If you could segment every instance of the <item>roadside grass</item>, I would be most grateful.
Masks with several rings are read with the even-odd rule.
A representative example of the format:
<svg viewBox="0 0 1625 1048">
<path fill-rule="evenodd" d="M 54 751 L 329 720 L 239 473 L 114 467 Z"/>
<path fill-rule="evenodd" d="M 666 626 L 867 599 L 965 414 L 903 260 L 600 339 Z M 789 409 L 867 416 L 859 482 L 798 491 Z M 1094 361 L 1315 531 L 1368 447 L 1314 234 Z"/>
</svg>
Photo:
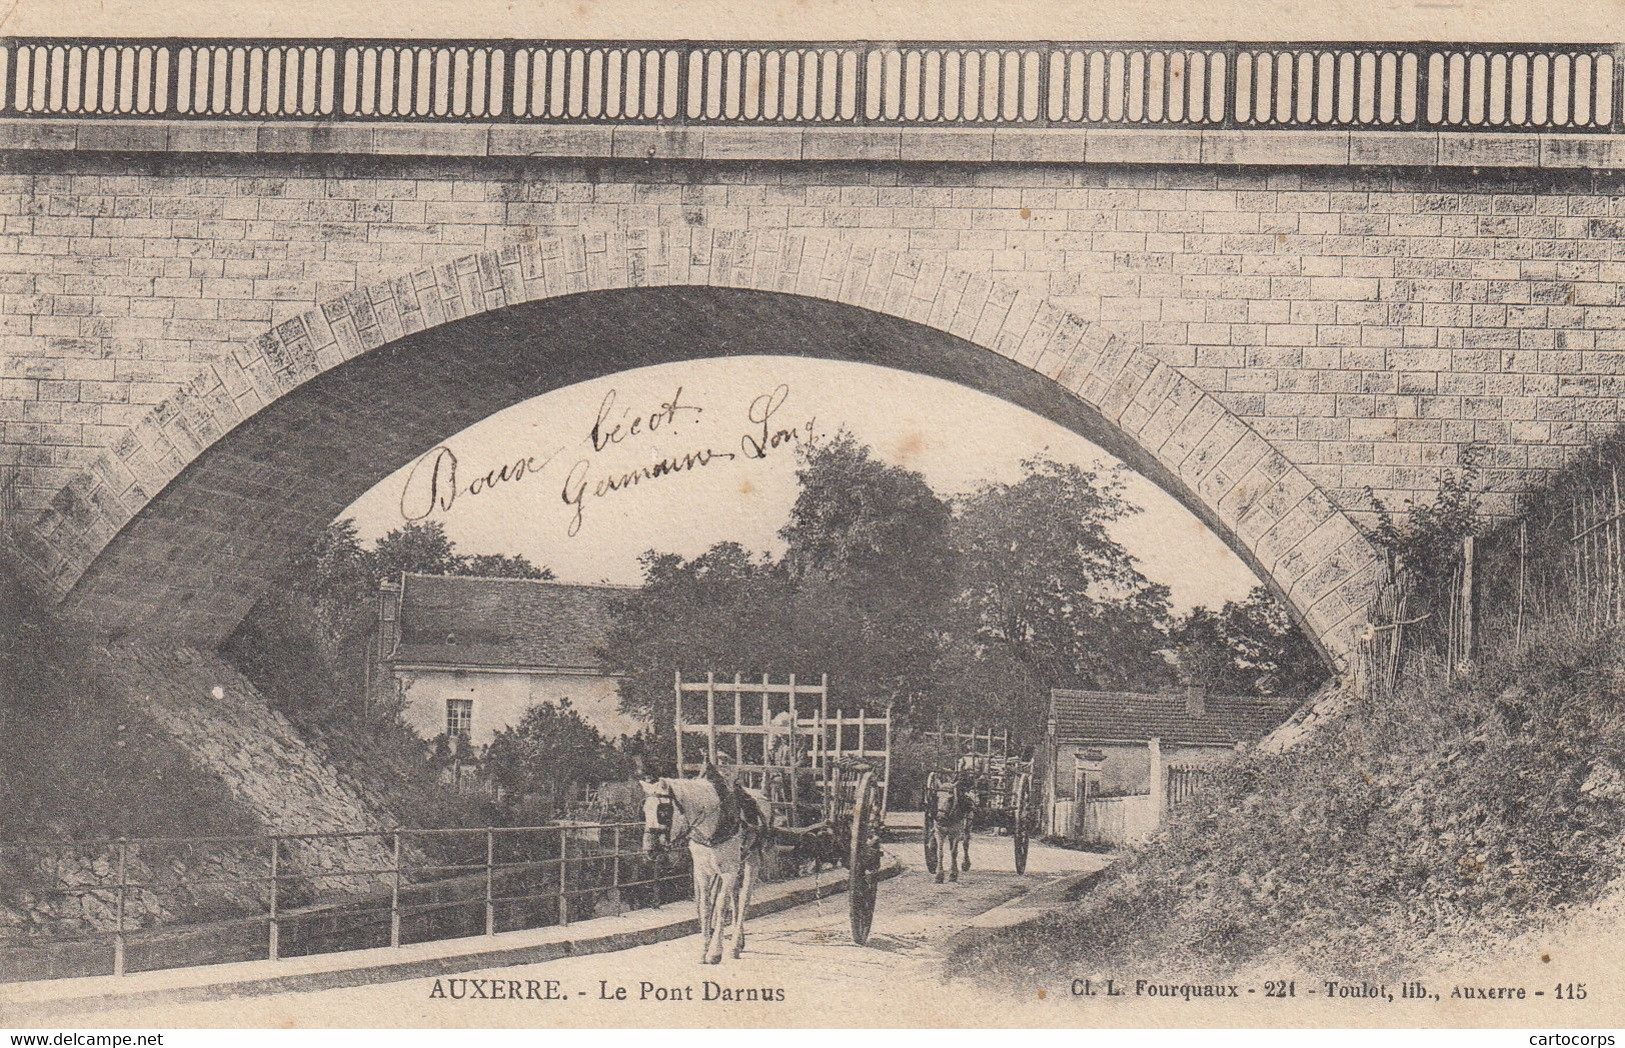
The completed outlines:
<svg viewBox="0 0 1625 1048">
<path fill-rule="evenodd" d="M 1618 632 L 1584 635 L 1565 625 L 1548 626 L 1518 655 L 1489 660 L 1469 678 L 1446 686 L 1438 667 L 1418 667 L 1391 696 L 1361 699 L 1285 753 L 1249 753 L 1218 771 L 1193 803 L 1173 813 L 1164 832 L 1114 865 L 1078 904 L 967 946 L 948 958 L 947 973 L 1016 986 L 1042 977 L 1112 974 L 1130 966 L 1159 975 L 1227 973 L 1265 962 L 1288 962 L 1319 977 L 1396 977 L 1424 971 L 1430 958 L 1472 956 L 1599 898 L 1625 868 L 1625 661 Z"/>
</svg>

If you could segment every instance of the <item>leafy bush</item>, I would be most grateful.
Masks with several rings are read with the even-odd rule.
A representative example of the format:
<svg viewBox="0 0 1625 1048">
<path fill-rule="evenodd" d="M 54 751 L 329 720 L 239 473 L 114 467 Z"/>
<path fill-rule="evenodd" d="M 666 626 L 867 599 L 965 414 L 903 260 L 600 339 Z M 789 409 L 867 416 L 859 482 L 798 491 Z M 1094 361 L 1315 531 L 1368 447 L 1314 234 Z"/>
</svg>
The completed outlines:
<svg viewBox="0 0 1625 1048">
<path fill-rule="evenodd" d="M 554 810 L 571 798 L 578 783 L 597 784 L 631 776 L 631 761 L 615 750 L 604 736 L 564 699 L 559 704 L 539 703 L 528 708 L 517 725 L 506 727 L 495 736 L 487 752 L 486 771 L 505 796 L 520 799 L 536 796 Z"/>
<path fill-rule="evenodd" d="M 499 810 L 485 797 L 456 790 L 441 780 L 442 765 L 435 763 L 430 747 L 404 720 L 399 702 L 375 707 L 364 714 L 350 707 L 334 707 L 320 717 L 290 715 L 290 719 L 307 738 L 321 745 L 337 771 L 362 790 L 375 805 L 387 811 L 398 825 L 429 828 L 485 826 L 500 823 Z"/>
<path fill-rule="evenodd" d="M 1480 511 L 1478 449 L 1474 444 L 1463 453 L 1461 471 L 1444 471 L 1436 497 L 1431 503 L 1419 505 L 1407 499 L 1408 514 L 1403 522 L 1397 521 L 1388 506 L 1367 487 L 1366 492 L 1374 506 L 1378 520 L 1369 537 L 1387 555 L 1390 569 L 1404 571 L 1412 590 L 1409 608 L 1417 618 L 1415 633 L 1429 650 L 1442 655 L 1447 650 L 1450 614 L 1465 539 L 1482 534 L 1486 524 Z"/>
</svg>

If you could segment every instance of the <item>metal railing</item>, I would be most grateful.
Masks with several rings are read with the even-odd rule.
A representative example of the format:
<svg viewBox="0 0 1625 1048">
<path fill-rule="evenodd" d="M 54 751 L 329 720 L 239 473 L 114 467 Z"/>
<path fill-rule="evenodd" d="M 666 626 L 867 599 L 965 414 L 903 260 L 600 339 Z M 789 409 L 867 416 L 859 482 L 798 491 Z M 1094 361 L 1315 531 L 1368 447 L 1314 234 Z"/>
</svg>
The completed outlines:
<svg viewBox="0 0 1625 1048">
<path fill-rule="evenodd" d="M 57 885 L 31 893 L 36 913 L 51 900 L 69 912 L 38 918 L 28 932 L 0 930 L 0 982 L 74 975 L 106 974 L 359 949 L 557 925 L 594 916 L 607 904 L 614 912 L 690 897 L 689 864 L 642 852 L 642 823 L 593 822 L 549 826 L 390 830 L 277 835 L 266 837 L 130 838 L 81 842 L 16 842 L 0 844 L 0 869 L 47 865 L 56 871 Z M 186 870 L 219 871 L 184 877 Z"/>
<path fill-rule="evenodd" d="M 1543 44 L 1052 42 L 812 42 L 496 41 L 0 38 L 0 117 L 56 117 L 465 122 L 470 123 L 833 126 L 1003 126 L 1618 132 L 1623 128 L 1621 44 Z"/>
</svg>

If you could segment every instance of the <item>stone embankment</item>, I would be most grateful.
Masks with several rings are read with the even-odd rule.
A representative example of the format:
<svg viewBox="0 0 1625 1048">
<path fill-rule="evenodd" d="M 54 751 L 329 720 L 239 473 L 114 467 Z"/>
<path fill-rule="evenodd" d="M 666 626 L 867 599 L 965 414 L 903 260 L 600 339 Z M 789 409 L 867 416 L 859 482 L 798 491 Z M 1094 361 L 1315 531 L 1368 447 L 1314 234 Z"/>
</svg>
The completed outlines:
<svg viewBox="0 0 1625 1048">
<path fill-rule="evenodd" d="M 226 792 L 269 834 L 347 834 L 283 841 L 279 855 L 280 901 L 286 906 L 332 901 L 387 887 L 389 876 L 375 872 L 392 866 L 393 854 L 382 798 L 338 775 L 322 748 L 305 740 L 285 718 L 270 709 L 251 683 L 215 654 L 122 645 L 94 651 L 85 660 L 92 688 L 120 698 L 183 749 L 199 769 L 218 779 Z M 270 846 L 261 836 L 190 842 L 151 839 L 0 846 L 0 909 L 0 941 L 112 931 L 120 925 L 120 882 L 124 882 L 122 926 L 127 932 L 172 923 L 263 912 L 269 896 Z"/>
<path fill-rule="evenodd" d="M 1280 753 L 1292 748 L 1322 726 L 1346 712 L 1355 695 L 1355 683 L 1346 679 L 1334 679 L 1313 696 L 1290 717 L 1261 740 L 1258 745 L 1263 752 Z"/>
</svg>

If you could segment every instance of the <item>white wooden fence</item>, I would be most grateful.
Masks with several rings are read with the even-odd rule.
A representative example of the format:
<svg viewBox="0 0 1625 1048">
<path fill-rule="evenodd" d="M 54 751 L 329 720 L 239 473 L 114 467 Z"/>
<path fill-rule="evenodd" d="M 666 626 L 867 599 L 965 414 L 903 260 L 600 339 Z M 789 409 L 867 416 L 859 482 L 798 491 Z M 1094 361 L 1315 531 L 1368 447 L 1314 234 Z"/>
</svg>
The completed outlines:
<svg viewBox="0 0 1625 1048">
<path fill-rule="evenodd" d="M 1160 798 L 1150 794 L 1113 797 L 1093 797 L 1084 802 L 1076 830 L 1078 838 L 1092 843 L 1116 847 L 1131 845 L 1148 837 L 1156 831 L 1160 822 Z"/>
</svg>

